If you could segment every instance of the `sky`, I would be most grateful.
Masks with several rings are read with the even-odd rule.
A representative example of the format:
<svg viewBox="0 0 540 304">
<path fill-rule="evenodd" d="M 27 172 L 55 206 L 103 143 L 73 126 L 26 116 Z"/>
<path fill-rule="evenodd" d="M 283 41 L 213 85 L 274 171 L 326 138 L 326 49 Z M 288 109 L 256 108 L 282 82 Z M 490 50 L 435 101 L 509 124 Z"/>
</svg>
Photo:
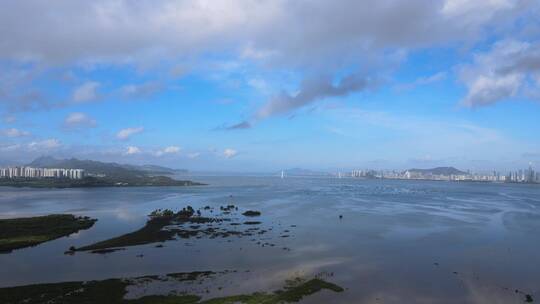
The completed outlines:
<svg viewBox="0 0 540 304">
<path fill-rule="evenodd" d="M 0 165 L 23 164 L 43 155 L 138 164 L 155 164 L 194 170 L 221 171 L 273 171 L 295 167 L 317 170 L 380 169 L 403 169 L 414 167 L 454 166 L 464 170 L 488 171 L 517 169 L 540 164 L 540 1 L 534 0 L 338 0 L 205 0 L 77 1 L 4 0 L 0 5 Z"/>
</svg>

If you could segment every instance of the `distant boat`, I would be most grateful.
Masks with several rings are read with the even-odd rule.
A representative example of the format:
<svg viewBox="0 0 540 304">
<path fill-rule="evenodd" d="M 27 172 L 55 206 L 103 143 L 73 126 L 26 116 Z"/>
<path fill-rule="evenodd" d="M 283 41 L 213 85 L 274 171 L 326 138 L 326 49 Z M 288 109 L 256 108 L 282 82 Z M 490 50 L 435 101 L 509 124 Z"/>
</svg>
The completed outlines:
<svg viewBox="0 0 540 304">
<path fill-rule="evenodd" d="M 284 179 L 284 172 L 282 169 L 281 174 L 281 179 Z"/>
</svg>

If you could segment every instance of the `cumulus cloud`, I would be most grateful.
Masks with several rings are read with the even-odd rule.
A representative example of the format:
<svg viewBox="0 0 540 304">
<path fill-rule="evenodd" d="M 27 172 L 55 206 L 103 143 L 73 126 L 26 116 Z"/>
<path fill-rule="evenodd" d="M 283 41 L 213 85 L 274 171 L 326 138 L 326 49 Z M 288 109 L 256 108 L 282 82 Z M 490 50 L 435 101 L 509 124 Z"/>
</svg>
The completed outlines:
<svg viewBox="0 0 540 304">
<path fill-rule="evenodd" d="M 14 128 L 10 128 L 2 131 L 2 134 L 7 137 L 13 138 L 18 137 L 29 136 L 30 134 L 29 132 L 21 130 Z"/>
<path fill-rule="evenodd" d="M 64 121 L 64 126 L 70 128 L 92 127 L 96 127 L 96 121 L 88 116 L 87 114 L 79 112 L 76 112 L 68 114 Z"/>
<path fill-rule="evenodd" d="M 238 152 L 236 150 L 229 148 L 228 148 L 223 151 L 223 156 L 228 159 L 232 158 L 238 155 Z"/>
<path fill-rule="evenodd" d="M 199 51 L 218 48 L 226 49 L 233 45 L 241 46 L 239 52 L 243 57 L 257 60 L 278 59 L 280 61 L 322 63 L 321 58 L 347 59 L 352 57 L 361 58 L 363 50 L 423 46 L 427 44 L 469 39 L 478 36 L 485 27 L 537 5 L 536 1 L 503 0 L 483 1 L 448 0 L 410 0 L 358 1 L 354 0 L 334 1 L 319 0 L 295 2 L 283 0 L 269 1 L 247 0 L 213 0 L 210 5 L 206 0 L 191 0 L 167 1 L 163 0 L 121 1 L 110 2 L 105 0 L 72 2 L 63 0 L 50 3 L 19 1 L 4 2 L 0 15 L 0 35 L 11 43 L 0 46 L 0 56 L 7 58 L 29 58 L 53 63 L 78 60 L 95 61 L 119 60 L 126 62 L 154 57 L 188 55 Z M 28 27 L 24 20 L 33 20 L 34 26 Z M 43 33 L 47 33 L 47 43 L 42 42 Z"/>
<path fill-rule="evenodd" d="M 168 64 L 175 67 L 186 58 L 197 58 L 201 54 L 225 52 L 239 59 L 263 64 L 268 67 L 297 69 L 309 79 L 323 72 L 335 77 L 344 67 L 357 66 L 371 72 L 379 70 L 379 66 L 388 66 L 389 57 L 419 48 L 452 44 L 458 42 L 473 43 L 479 40 L 487 29 L 511 28 L 514 23 L 537 17 L 526 14 L 540 7 L 539 2 L 534 0 L 501 0 L 477 1 L 455 0 L 408 0 L 359 1 L 355 0 L 332 1 L 322 0 L 305 1 L 213 0 L 187 0 L 169 1 L 163 0 L 121 1 L 75 1 L 62 0 L 53 2 L 9 1 L 0 5 L 0 36 L 9 43 L 0 44 L 0 59 L 31 62 L 44 67 L 67 66 L 71 64 L 100 67 L 99 64 L 132 65 L 138 66 Z M 8 103 L 11 108 L 21 110 L 45 109 L 53 106 L 40 90 L 24 90 L 24 94 L 0 87 L 0 102 Z M 318 98 L 310 98 L 284 93 L 275 97 L 257 114 L 262 116 L 285 112 L 289 105 L 300 107 Z M 126 99 L 147 98 L 161 89 L 158 82 L 127 84 L 118 90 Z M 75 89 L 71 97 L 71 102 L 82 103 L 99 99 L 100 82 L 89 81 Z M 504 94 L 512 91 L 507 79 L 503 84 L 486 80 L 478 87 L 501 87 Z M 264 79 L 254 78 L 248 83 L 262 91 L 267 89 Z M 33 26 L 27 26 L 26 20 L 32 20 Z"/>
<path fill-rule="evenodd" d="M 462 21 L 466 24 L 476 25 L 492 18 L 499 12 L 504 11 L 511 10 L 519 6 L 519 0 L 495 0 L 479 1 L 457 0 L 445 0 L 442 10 L 443 15 L 450 16 L 456 18 L 462 18 Z"/>
<path fill-rule="evenodd" d="M 495 43 L 488 52 L 476 54 L 472 64 L 463 66 L 460 71 L 460 80 L 464 83 L 467 88 L 467 95 L 461 102 L 463 105 L 471 107 L 488 105 L 518 96 L 533 96 L 540 92 L 540 83 L 536 81 L 540 73 L 540 43 L 536 43 L 511 40 L 505 40 Z"/>
<path fill-rule="evenodd" d="M 98 89 L 100 87 L 100 83 L 93 81 L 88 81 L 78 87 L 73 91 L 72 100 L 76 103 L 84 103 L 97 100 L 99 98 Z"/>
<path fill-rule="evenodd" d="M 181 150 L 181 148 L 177 146 L 169 146 L 157 151 L 155 154 L 157 155 L 155 156 L 161 156 L 169 154 L 178 154 Z"/>
<path fill-rule="evenodd" d="M 126 140 L 130 138 L 132 136 L 136 134 L 138 134 L 144 131 L 144 128 L 142 127 L 133 127 L 131 128 L 127 128 L 123 129 L 118 132 L 117 131 L 116 137 L 121 140 Z"/>
<path fill-rule="evenodd" d="M 140 154 L 141 152 L 141 151 L 138 147 L 134 146 L 128 146 L 126 149 L 126 150 L 125 154 L 128 155 Z"/>
</svg>

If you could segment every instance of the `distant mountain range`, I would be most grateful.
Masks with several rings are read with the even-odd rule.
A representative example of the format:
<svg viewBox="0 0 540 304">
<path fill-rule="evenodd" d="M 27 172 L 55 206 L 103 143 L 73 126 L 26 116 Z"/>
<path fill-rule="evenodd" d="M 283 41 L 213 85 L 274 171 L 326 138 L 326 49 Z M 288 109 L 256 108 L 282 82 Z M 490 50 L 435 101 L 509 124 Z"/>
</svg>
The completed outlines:
<svg viewBox="0 0 540 304">
<path fill-rule="evenodd" d="M 49 168 L 84 169 L 87 173 L 94 174 L 103 174 L 107 176 L 116 178 L 135 177 L 145 177 L 151 175 L 170 175 L 180 173 L 187 173 L 187 170 L 178 170 L 160 166 L 150 165 L 145 165 L 141 166 L 113 163 L 108 163 L 90 160 L 80 160 L 75 158 L 67 159 L 58 159 L 48 156 L 44 156 L 36 159 L 26 166 L 32 167 Z"/>
<path fill-rule="evenodd" d="M 437 168 L 425 169 L 412 169 L 406 170 L 412 173 L 420 173 L 426 175 L 430 175 L 428 174 L 435 175 L 443 175 L 447 176 L 454 175 L 464 175 L 469 173 L 457 169 L 453 167 L 435 167 Z"/>
</svg>

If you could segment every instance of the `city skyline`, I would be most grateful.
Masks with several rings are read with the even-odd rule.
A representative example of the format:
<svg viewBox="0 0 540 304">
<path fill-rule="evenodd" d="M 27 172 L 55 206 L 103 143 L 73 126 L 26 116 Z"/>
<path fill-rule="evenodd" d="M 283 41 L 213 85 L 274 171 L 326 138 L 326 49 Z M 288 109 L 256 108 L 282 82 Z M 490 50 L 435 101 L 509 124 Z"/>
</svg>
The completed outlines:
<svg viewBox="0 0 540 304">
<path fill-rule="evenodd" d="M 535 171 L 533 167 L 530 166 L 526 169 L 518 169 L 505 172 L 493 171 L 489 173 L 483 172 L 470 172 L 472 171 L 454 173 L 438 174 L 430 172 L 422 172 L 418 169 L 410 169 L 403 171 L 393 171 L 361 170 L 352 170 L 350 173 L 350 177 L 357 178 L 373 178 L 396 179 L 429 180 L 456 181 L 487 182 L 512 183 L 540 183 L 540 172 Z M 437 169 L 452 169 L 459 172 L 456 168 L 434 168 Z"/>
<path fill-rule="evenodd" d="M 153 164 L 199 171 L 269 172 L 294 167 L 328 171 L 361 168 L 386 170 L 451 166 L 477 172 L 508 171 L 529 166 L 540 167 L 540 101 L 540 3 L 528 0 L 466 1 L 458 0 L 412 1 L 313 1 L 299 5 L 283 1 L 221 1 L 137 1 L 54 2 L 10 1 L 3 3 L 0 12 L 0 31 L 4 41 L 0 50 L 0 166 L 25 164 L 42 155 L 136 164 Z"/>
<path fill-rule="evenodd" d="M 334 170 L 316 171 L 300 168 L 283 168 L 280 172 L 272 171 L 244 171 L 244 173 L 281 176 L 281 178 L 288 176 L 331 176 L 361 178 L 409 179 L 432 180 L 465 181 L 504 182 L 527 183 L 540 183 L 540 171 L 536 171 L 530 162 L 526 169 L 514 169 L 505 171 L 487 170 L 473 171 L 469 169 L 461 170 L 454 167 L 441 167 L 425 168 L 391 169 L 370 168 L 358 169 L 342 168 Z M 54 177 L 65 177 L 77 179 L 81 179 L 87 176 L 99 176 L 104 177 L 108 175 L 98 169 L 93 169 L 96 173 L 88 174 L 85 169 L 75 168 L 65 168 L 61 165 L 54 167 L 44 167 L 31 164 L 20 165 L 0 166 L 0 178 L 16 178 L 20 177 L 31 178 Z M 85 163 L 84 167 L 96 162 L 91 160 L 79 160 L 74 158 L 62 160 L 49 157 L 43 157 L 33 161 L 38 162 L 45 161 L 59 163 L 73 161 Z M 97 162 L 101 166 L 108 166 L 112 168 L 126 168 L 130 164 Z M 172 172 L 177 169 L 163 167 L 154 167 L 155 171 Z M 213 171 L 194 171 L 194 174 L 207 174 Z M 185 174 L 191 172 L 184 170 L 179 170 L 180 174 Z M 151 168 L 151 164 L 145 164 Z"/>
</svg>

